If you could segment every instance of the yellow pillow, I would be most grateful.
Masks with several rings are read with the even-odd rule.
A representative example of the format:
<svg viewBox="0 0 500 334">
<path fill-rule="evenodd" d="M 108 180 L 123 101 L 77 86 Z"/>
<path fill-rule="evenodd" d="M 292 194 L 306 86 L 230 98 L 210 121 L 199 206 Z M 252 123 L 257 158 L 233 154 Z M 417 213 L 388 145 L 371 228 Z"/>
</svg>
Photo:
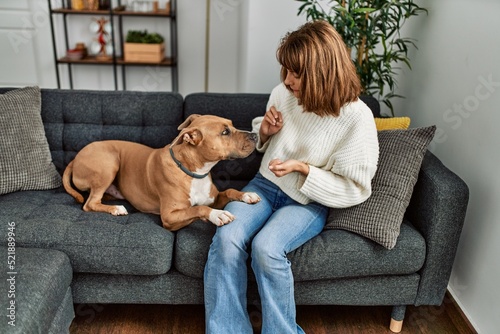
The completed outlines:
<svg viewBox="0 0 500 334">
<path fill-rule="evenodd" d="M 378 131 L 384 130 L 403 129 L 408 129 L 408 128 L 410 124 L 410 118 L 408 117 L 401 117 L 383 118 L 379 118 L 375 118 L 376 127 Z"/>
</svg>

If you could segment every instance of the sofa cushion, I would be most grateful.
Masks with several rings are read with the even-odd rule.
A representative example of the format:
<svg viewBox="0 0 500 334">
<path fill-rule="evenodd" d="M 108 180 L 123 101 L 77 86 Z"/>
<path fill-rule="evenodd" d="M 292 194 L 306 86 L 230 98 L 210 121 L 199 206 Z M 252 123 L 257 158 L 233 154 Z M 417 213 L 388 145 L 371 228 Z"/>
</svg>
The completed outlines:
<svg viewBox="0 0 500 334">
<path fill-rule="evenodd" d="M 357 234 L 342 230 L 325 230 L 314 238 L 288 255 L 291 262 L 295 280 L 298 282 L 303 281 L 379 275 L 403 275 L 417 272 L 422 266 L 425 260 L 426 248 L 425 241 L 419 232 L 409 223 L 405 222 L 402 226 L 398 243 L 394 249 L 389 250 Z M 176 237 L 174 266 L 180 272 L 191 277 L 202 278 L 210 244 L 216 228 L 213 224 L 197 221 L 192 224 L 178 231 Z"/>
<path fill-rule="evenodd" d="M 409 126 L 412 120 L 408 117 L 388 117 L 384 118 L 380 117 L 375 117 L 375 121 L 376 127 L 378 131 L 386 130 L 403 129 L 408 129 Z"/>
<path fill-rule="evenodd" d="M 126 206 L 130 215 L 117 217 L 106 213 L 84 212 L 79 204 L 61 188 L 51 190 L 18 192 L 0 196 L 0 212 L 2 212 L 2 220 L 16 223 L 17 245 L 23 247 L 50 248 L 60 250 L 67 254 L 75 272 L 144 275 L 154 275 L 166 273 L 170 269 L 173 249 L 174 235 L 162 227 L 159 215 L 140 213 L 123 200 L 118 203 Z M 0 231 L 0 244 L 6 244 L 6 228 Z"/>
<path fill-rule="evenodd" d="M 339 228 L 358 233 L 376 242 L 389 249 L 393 248 L 396 244 L 401 224 L 412 195 L 414 186 L 417 180 L 423 158 L 428 146 L 434 135 L 436 126 L 403 130 L 387 130 L 378 132 L 379 146 L 380 153 L 378 167 L 372 182 L 372 194 L 365 202 L 349 208 L 339 209 L 331 209 L 325 228 L 330 229 Z"/>
<path fill-rule="evenodd" d="M 68 332 L 71 321 L 74 316 L 71 294 L 68 293 L 72 279 L 72 270 L 69 259 L 64 253 L 54 250 L 23 248 L 18 245 L 15 249 L 15 262 L 12 267 L 6 267 L 8 247 L 0 247 L 1 256 L 5 261 L 0 274 L 0 288 L 3 295 L 0 299 L 0 305 L 4 314 L 0 326 L 0 332 L 5 333 L 61 333 Z M 16 311 L 7 311 L 12 300 Z M 7 323 L 14 320 L 15 328 Z M 7 316 L 11 314 L 15 314 L 15 319 Z M 7 292 L 13 291 L 9 298 Z M 59 318 L 64 314 L 64 319 Z"/>
<path fill-rule="evenodd" d="M 37 190 L 55 188 L 61 186 L 61 179 L 53 164 L 41 117 L 41 102 L 40 91 L 38 87 L 27 87 L 0 94 L 0 180 L 0 195 L 18 190 Z"/>
<path fill-rule="evenodd" d="M 42 116 L 48 141 L 55 166 L 61 172 L 65 167 L 84 146 L 94 141 L 111 139 L 133 141 L 155 148 L 163 147 L 171 142 L 178 134 L 177 128 L 182 122 L 183 98 L 179 93 L 161 92 L 103 91 L 79 90 L 62 90 L 42 89 Z"/>
</svg>

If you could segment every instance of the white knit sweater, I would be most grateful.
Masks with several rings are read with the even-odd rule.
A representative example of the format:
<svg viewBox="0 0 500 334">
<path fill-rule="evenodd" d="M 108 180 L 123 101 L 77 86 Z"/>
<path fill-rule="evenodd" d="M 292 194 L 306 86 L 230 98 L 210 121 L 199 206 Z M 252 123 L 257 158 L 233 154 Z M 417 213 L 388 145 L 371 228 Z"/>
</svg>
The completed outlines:
<svg viewBox="0 0 500 334">
<path fill-rule="evenodd" d="M 298 202 L 304 204 L 314 201 L 333 208 L 343 208 L 362 203 L 371 195 L 371 181 L 376 171 L 378 159 L 378 141 L 376 128 L 372 112 L 367 105 L 359 99 L 342 107 L 339 117 L 330 116 L 322 117 L 310 112 L 304 112 L 294 95 L 286 89 L 285 85 L 281 84 L 273 89 L 266 110 L 273 106 L 283 114 L 283 128 L 262 145 L 259 138 L 257 150 L 264 153 L 260 169 L 262 175 L 277 185 L 289 196 Z M 308 177 L 296 172 L 280 177 L 275 176 L 268 168 L 269 162 L 276 158 L 282 160 L 295 159 L 309 164 L 310 170 Z M 252 125 L 254 132 L 258 133 L 263 117 L 253 119 Z"/>
</svg>

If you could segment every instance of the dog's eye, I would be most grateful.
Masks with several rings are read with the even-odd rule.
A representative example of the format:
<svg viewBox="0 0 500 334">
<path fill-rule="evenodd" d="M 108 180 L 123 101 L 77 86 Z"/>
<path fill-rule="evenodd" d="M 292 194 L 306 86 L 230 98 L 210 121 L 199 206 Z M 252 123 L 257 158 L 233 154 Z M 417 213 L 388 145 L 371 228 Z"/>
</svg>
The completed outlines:
<svg viewBox="0 0 500 334">
<path fill-rule="evenodd" d="M 224 136 L 226 136 L 230 134 L 231 133 L 229 128 L 226 128 L 226 130 L 225 128 L 221 134 Z"/>
</svg>

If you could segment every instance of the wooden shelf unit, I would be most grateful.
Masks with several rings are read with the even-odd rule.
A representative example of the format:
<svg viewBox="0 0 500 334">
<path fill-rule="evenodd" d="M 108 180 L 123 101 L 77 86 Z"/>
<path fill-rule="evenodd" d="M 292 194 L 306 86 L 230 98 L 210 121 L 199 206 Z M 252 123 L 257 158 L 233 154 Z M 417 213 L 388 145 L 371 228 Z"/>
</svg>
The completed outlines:
<svg viewBox="0 0 500 334">
<path fill-rule="evenodd" d="M 125 91 L 126 87 L 126 73 L 125 68 L 128 66 L 152 66 L 169 67 L 171 70 L 171 83 L 172 91 L 178 92 L 177 47 L 176 0 L 170 0 L 169 10 L 164 9 L 154 12 L 139 12 L 121 9 L 121 1 L 118 0 L 118 7 L 102 10 L 76 10 L 69 8 L 52 8 L 52 0 L 48 0 L 52 36 L 54 59 L 56 66 L 56 76 L 58 88 L 61 88 L 61 83 L 59 69 L 60 64 L 68 67 L 68 73 L 70 89 L 73 89 L 73 83 L 72 66 L 77 65 L 105 65 L 113 67 L 114 85 L 116 90 L 118 90 L 118 80 L 117 71 L 120 66 L 122 73 L 122 86 Z M 67 17 L 73 15 L 97 15 L 110 17 L 109 18 L 113 33 L 115 29 L 114 17 L 118 18 L 118 27 L 119 41 L 117 42 L 114 37 L 114 33 L 111 36 L 111 43 L 113 47 L 113 54 L 106 58 L 98 57 L 90 55 L 78 60 L 71 59 L 67 57 L 58 57 L 58 46 L 56 45 L 54 16 L 60 15 L 63 19 L 63 23 L 65 43 L 65 50 L 69 50 L 68 31 L 68 22 Z M 124 41 L 123 28 L 123 17 L 134 17 L 161 18 L 169 19 L 170 29 L 169 43 L 170 49 L 170 56 L 165 58 L 160 62 L 155 63 L 134 61 L 134 62 L 125 61 L 121 55 L 116 54 L 117 45 L 123 46 Z"/>
</svg>

